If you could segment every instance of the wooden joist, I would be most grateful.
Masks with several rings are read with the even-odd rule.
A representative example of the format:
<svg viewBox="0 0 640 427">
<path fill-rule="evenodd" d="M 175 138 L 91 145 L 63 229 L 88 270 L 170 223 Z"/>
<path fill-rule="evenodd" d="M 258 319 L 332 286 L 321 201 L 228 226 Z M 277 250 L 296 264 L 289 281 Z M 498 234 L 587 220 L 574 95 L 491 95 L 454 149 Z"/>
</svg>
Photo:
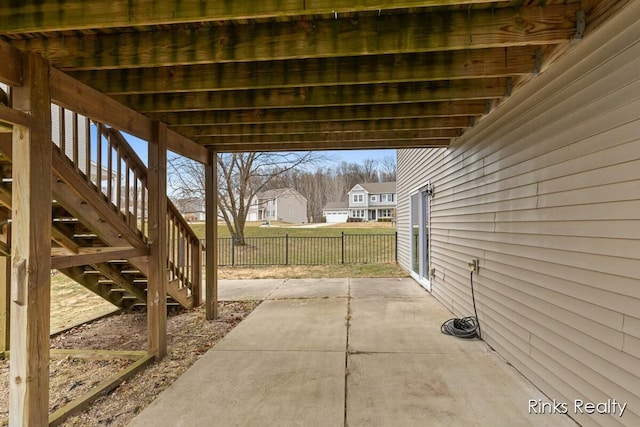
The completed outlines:
<svg viewBox="0 0 640 427">
<path fill-rule="evenodd" d="M 399 119 L 480 115 L 485 113 L 487 108 L 485 100 L 467 100 L 461 101 L 427 102 L 418 103 L 341 106 L 329 108 L 307 108 L 303 109 L 291 108 L 267 109 L 256 108 L 249 110 L 209 111 L 205 110 L 154 114 L 158 119 L 167 123 L 172 123 L 175 130 L 180 131 L 182 126 L 196 126 L 200 125 L 215 126 L 273 123 L 287 124 L 300 122 L 311 123 L 320 123 L 350 121 Z"/>
<path fill-rule="evenodd" d="M 10 124 L 19 125 L 28 127 L 30 124 L 30 119 L 29 115 L 22 112 L 6 106 L 0 103 L 0 122 L 4 122 Z"/>
<path fill-rule="evenodd" d="M 215 136 L 219 137 L 242 136 L 283 135 L 287 134 L 353 132 L 369 132 L 401 130 L 406 131 L 414 131 L 430 129 L 452 129 L 468 127 L 474 116 L 454 116 L 456 117 L 426 118 L 388 119 L 353 121 L 315 122 L 300 122 L 270 123 L 251 125 L 224 125 L 226 124 L 192 127 L 180 127 L 180 132 L 190 137 L 200 137 Z"/>
<path fill-rule="evenodd" d="M 302 2 L 298 0 L 264 0 L 257 2 L 242 2 L 238 1 L 222 2 L 204 2 L 200 0 L 138 0 L 134 2 L 93 2 L 89 4 L 84 0 L 47 0 L 36 3 L 17 3 L 0 15 L 0 26 L 8 33 L 50 32 L 87 29 L 172 24 L 191 22 L 216 22 L 237 19 L 252 19 L 279 18 L 303 15 L 331 15 L 345 13 L 401 9 L 405 8 L 454 5 L 470 5 L 476 3 L 495 3 L 495 0 L 409 0 L 352 2 L 352 0 L 334 0 L 319 2 Z"/>
<path fill-rule="evenodd" d="M 507 91 L 508 78 L 490 78 L 441 82 L 372 85 L 361 85 L 330 87 L 318 87 L 265 91 L 259 90 L 212 92 L 193 92 L 177 97 L 171 94 L 133 95 L 115 97 L 124 103 L 138 106 L 143 112 L 167 112 L 209 110 L 253 109 L 257 108 L 326 107 L 360 105 L 454 101 L 461 100 L 495 99 L 504 97 Z"/>
<path fill-rule="evenodd" d="M 66 70 L 136 68 L 231 62 L 267 61 L 302 58 L 318 58 L 336 56 L 380 55 L 511 46 L 556 44 L 569 41 L 576 32 L 576 13 L 579 3 L 529 7 L 467 10 L 373 16 L 361 16 L 356 19 L 331 19 L 257 23 L 248 25 L 200 26 L 183 29 L 171 27 L 163 31 L 117 32 L 102 34 L 65 35 L 58 37 L 17 40 L 11 43 L 20 49 L 39 51 L 58 68 Z"/>
<path fill-rule="evenodd" d="M 266 89 L 363 84 L 416 82 L 425 81 L 517 76 L 531 73 L 535 69 L 538 46 L 517 46 L 505 48 L 494 48 L 398 55 L 388 55 L 368 57 L 338 57 L 272 61 L 262 64 L 241 62 L 208 64 L 201 65 L 74 72 L 70 75 L 110 95 L 150 94 L 155 93 L 178 93 L 188 91 L 211 91 L 253 89 Z"/>
<path fill-rule="evenodd" d="M 147 248 L 135 248 L 131 247 L 125 248 L 117 248 L 110 247 L 97 249 L 92 253 L 82 253 L 75 255 L 51 257 L 51 268 L 54 269 L 93 264 L 107 262 L 112 260 L 127 259 L 136 257 L 145 256 L 148 254 Z"/>
<path fill-rule="evenodd" d="M 452 138 L 434 139 L 421 139 L 412 138 L 402 140 L 394 139 L 339 141 L 316 141 L 292 143 L 285 144 L 281 143 L 270 143 L 258 142 L 227 144 L 212 144 L 207 147 L 214 149 L 220 152 L 287 151 L 340 150 L 358 150 L 365 146 L 370 149 L 388 149 L 389 147 L 402 148 L 436 148 L 449 146 Z"/>
</svg>

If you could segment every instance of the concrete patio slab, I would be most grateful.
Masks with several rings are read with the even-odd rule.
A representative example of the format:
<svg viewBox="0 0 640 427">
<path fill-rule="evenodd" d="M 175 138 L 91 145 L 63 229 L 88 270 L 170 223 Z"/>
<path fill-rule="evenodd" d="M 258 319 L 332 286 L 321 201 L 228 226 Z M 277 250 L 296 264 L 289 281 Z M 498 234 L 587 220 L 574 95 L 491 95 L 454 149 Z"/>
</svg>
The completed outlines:
<svg viewBox="0 0 640 427">
<path fill-rule="evenodd" d="M 434 354 L 479 352 L 484 354 L 489 350 L 485 344 L 477 340 L 468 340 L 447 336 L 441 333 L 440 327 L 442 323 L 453 316 L 437 301 L 433 297 L 412 299 L 402 298 L 354 298 L 351 302 L 351 316 L 349 336 L 350 351 L 367 352 L 436 353 Z"/>
<path fill-rule="evenodd" d="M 440 324 L 453 316 L 448 310 L 411 279 L 351 279 L 349 288 L 352 298 L 328 298 L 319 281 L 294 281 L 289 288 L 287 282 L 271 294 L 297 295 L 283 299 L 267 299 L 137 417 L 131 426 L 303 426 L 351 427 L 368 426 L 576 426 L 569 417 L 562 415 L 537 415 L 528 413 L 529 399 L 549 400 L 518 372 L 482 341 L 459 339 L 441 334 Z M 342 282 L 336 280 L 324 290 L 340 293 Z"/>
<path fill-rule="evenodd" d="M 427 291 L 411 278 L 355 278 L 350 280 L 351 296 L 355 298 L 377 297 L 412 298 L 425 298 L 430 296 Z"/>
<path fill-rule="evenodd" d="M 537 415 L 528 413 L 528 399 L 548 399 L 496 354 L 460 354 L 456 355 L 394 354 L 349 354 L 348 365 L 347 426 L 428 426 L 432 427 L 469 426 L 577 426 L 570 418 L 564 415 Z"/>
<path fill-rule="evenodd" d="M 290 426 L 342 426 L 344 417 L 344 371 L 345 359 L 344 352 L 276 352 L 260 351 L 252 352 L 219 351 L 207 353 L 189 370 L 137 417 L 129 426 L 175 427 Z"/>
<path fill-rule="evenodd" d="M 264 301 L 261 305 L 214 347 L 213 351 L 232 350 L 296 350 L 345 351 L 346 346 L 347 298 L 338 298 L 336 299 L 305 299 L 271 300 Z"/>
<path fill-rule="evenodd" d="M 284 283 L 287 279 L 256 279 L 254 280 L 219 280 L 218 285 L 218 297 L 220 301 L 265 300 L 272 292 Z"/>
<path fill-rule="evenodd" d="M 347 297 L 349 290 L 349 280 L 345 278 L 321 278 L 317 279 L 314 278 L 310 279 L 289 279 L 274 291 L 269 297 L 270 299 L 285 298 L 314 298 L 337 297 Z"/>
</svg>

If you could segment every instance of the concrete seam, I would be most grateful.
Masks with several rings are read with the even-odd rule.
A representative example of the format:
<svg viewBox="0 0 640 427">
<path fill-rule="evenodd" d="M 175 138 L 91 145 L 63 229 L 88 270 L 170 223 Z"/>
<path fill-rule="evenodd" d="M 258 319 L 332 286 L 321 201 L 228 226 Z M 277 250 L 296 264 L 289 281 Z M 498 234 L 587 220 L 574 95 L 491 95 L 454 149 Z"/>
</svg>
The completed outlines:
<svg viewBox="0 0 640 427">
<path fill-rule="evenodd" d="M 344 396 L 344 427 L 348 427 L 347 415 L 348 407 L 348 388 L 349 366 L 349 356 L 350 352 L 349 345 L 349 338 L 351 318 L 351 278 L 347 278 L 348 291 L 347 294 L 347 304 L 346 327 L 346 332 L 345 355 L 345 373 Z"/>
</svg>

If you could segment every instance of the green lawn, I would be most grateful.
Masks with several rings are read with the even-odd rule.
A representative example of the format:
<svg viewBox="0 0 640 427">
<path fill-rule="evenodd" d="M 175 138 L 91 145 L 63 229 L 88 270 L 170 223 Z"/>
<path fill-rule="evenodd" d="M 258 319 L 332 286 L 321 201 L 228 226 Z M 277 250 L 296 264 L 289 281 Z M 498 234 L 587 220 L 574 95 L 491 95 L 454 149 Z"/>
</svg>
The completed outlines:
<svg viewBox="0 0 640 427">
<path fill-rule="evenodd" d="M 252 222 L 247 225 L 245 229 L 245 237 L 279 237 L 287 234 L 293 237 L 329 237 L 340 236 L 343 231 L 346 234 L 395 234 L 395 224 L 389 223 L 360 223 L 340 224 L 310 228 L 293 225 L 283 224 L 275 224 L 271 226 L 261 226 L 261 223 Z M 200 238 L 204 238 L 205 234 L 205 223 L 193 223 L 189 225 Z M 218 223 L 218 238 L 229 238 L 230 234 L 227 228 L 223 223 Z"/>
</svg>

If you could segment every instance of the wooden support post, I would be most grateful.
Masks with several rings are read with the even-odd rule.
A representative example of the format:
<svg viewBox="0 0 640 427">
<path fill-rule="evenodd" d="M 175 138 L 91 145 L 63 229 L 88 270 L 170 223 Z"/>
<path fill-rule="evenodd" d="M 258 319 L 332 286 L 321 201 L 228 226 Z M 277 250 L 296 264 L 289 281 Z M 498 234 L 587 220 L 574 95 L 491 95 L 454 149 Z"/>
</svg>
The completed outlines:
<svg viewBox="0 0 640 427">
<path fill-rule="evenodd" d="M 13 92 L 14 108 L 31 114 L 31 127 L 15 126 L 13 130 L 12 248 L 11 307 L 11 346 L 9 388 L 9 422 L 11 426 L 43 426 L 48 424 L 50 303 L 51 205 L 52 195 L 51 171 L 52 163 L 51 120 L 48 63 L 34 52 L 23 55 L 23 86 L 15 88 Z"/>
<path fill-rule="evenodd" d="M 168 276 L 167 271 L 167 215 L 166 181 L 167 139 L 167 129 L 165 124 L 154 121 L 151 140 L 148 145 L 148 159 L 149 235 L 150 247 L 148 269 L 147 302 L 148 344 L 148 352 L 158 360 L 165 356 L 167 351 L 166 332 L 166 301 Z"/>
<path fill-rule="evenodd" d="M 11 261 L 10 256 L 1 256 L 0 259 L 0 345 L 0 352 L 4 352 L 10 350 L 10 320 L 11 284 Z M 9 215 L 4 213 L 0 215 L 0 241 L 10 247 L 11 240 L 10 227 L 8 223 Z"/>
<path fill-rule="evenodd" d="M 205 165 L 205 183 L 206 237 L 206 317 L 210 321 L 218 317 L 218 288 L 217 276 L 218 272 L 217 257 L 217 200 L 218 196 L 217 171 L 217 152 L 210 150 L 208 153 L 208 161 Z"/>
</svg>

